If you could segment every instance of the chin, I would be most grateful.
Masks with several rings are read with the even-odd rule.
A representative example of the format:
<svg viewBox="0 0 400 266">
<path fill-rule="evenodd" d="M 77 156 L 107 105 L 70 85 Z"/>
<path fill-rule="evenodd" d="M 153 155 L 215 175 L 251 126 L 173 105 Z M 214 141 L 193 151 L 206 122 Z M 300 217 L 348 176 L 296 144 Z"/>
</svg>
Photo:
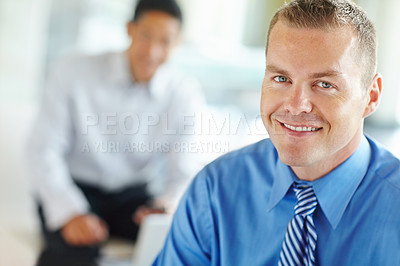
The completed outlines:
<svg viewBox="0 0 400 266">
<path fill-rule="evenodd" d="M 277 148 L 278 154 L 281 161 L 285 164 L 294 167 L 303 167 L 309 165 L 312 161 L 312 153 L 307 152 L 305 149 L 289 148 L 291 149 L 284 148 L 280 147 L 282 148 Z"/>
<path fill-rule="evenodd" d="M 290 155 L 282 154 L 278 152 L 279 157 L 282 162 L 287 165 L 293 167 L 300 167 L 305 165 L 306 164 L 306 160 L 295 155 Z"/>
<path fill-rule="evenodd" d="M 146 82 L 150 81 L 154 74 L 155 73 L 148 73 L 140 75 L 137 79 L 138 82 Z"/>
</svg>

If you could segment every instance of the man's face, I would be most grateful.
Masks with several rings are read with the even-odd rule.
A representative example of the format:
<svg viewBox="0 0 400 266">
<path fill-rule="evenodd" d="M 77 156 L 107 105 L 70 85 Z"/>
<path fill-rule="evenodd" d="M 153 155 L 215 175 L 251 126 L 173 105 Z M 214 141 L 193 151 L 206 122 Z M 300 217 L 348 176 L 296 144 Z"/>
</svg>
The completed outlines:
<svg viewBox="0 0 400 266">
<path fill-rule="evenodd" d="M 362 88 L 361 71 L 354 59 L 356 40 L 354 33 L 348 28 L 340 28 L 327 31 L 316 29 L 301 29 L 288 26 L 280 21 L 274 26 L 270 34 L 266 60 L 266 72 L 262 87 L 261 112 L 263 122 L 278 153 L 281 160 L 292 168 L 299 178 L 311 180 L 318 178 L 326 174 L 345 160 L 356 150 L 362 136 L 363 118 L 370 113 L 366 108 L 369 101 L 368 93 L 366 88 Z"/>
<path fill-rule="evenodd" d="M 128 55 L 133 76 L 137 82 L 146 82 L 150 80 L 160 65 L 164 63 L 168 57 L 169 53 L 176 44 L 179 37 L 180 29 L 180 24 L 179 20 L 164 12 L 156 11 L 149 11 L 140 16 L 137 22 L 132 22 L 128 24 L 128 33 L 132 40 L 132 42 L 128 50 Z"/>
</svg>

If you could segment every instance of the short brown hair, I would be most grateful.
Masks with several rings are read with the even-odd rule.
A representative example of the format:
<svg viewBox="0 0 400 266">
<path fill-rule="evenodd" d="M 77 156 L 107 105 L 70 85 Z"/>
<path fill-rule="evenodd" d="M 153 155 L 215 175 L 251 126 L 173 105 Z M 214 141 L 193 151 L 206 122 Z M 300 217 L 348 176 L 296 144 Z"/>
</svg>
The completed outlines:
<svg viewBox="0 0 400 266">
<path fill-rule="evenodd" d="M 290 26 L 301 28 L 305 28 L 330 29 L 347 26 L 353 29 L 357 36 L 358 42 L 356 54 L 360 64 L 364 70 L 362 78 L 363 86 L 368 87 L 376 71 L 377 61 L 377 53 L 376 32 L 374 27 L 364 10 L 352 2 L 345 0 L 295 0 L 281 7 L 274 15 L 270 23 L 267 38 L 267 49 L 270 32 L 278 21 L 282 21 Z"/>
</svg>

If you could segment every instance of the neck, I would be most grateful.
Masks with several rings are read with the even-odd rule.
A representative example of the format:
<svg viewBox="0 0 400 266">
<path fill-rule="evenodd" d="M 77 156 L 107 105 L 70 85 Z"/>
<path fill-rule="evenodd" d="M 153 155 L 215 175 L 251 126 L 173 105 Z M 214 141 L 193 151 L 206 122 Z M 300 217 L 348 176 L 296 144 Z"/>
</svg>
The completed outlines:
<svg viewBox="0 0 400 266">
<path fill-rule="evenodd" d="M 132 80 L 137 83 L 143 84 L 147 84 L 150 80 L 153 77 L 150 77 L 150 78 L 139 75 L 140 71 L 138 72 L 136 68 L 138 67 L 136 66 L 135 66 L 132 59 L 130 55 L 131 51 L 129 47 L 128 49 L 125 53 L 126 59 L 127 57 L 130 72 Z"/>
</svg>

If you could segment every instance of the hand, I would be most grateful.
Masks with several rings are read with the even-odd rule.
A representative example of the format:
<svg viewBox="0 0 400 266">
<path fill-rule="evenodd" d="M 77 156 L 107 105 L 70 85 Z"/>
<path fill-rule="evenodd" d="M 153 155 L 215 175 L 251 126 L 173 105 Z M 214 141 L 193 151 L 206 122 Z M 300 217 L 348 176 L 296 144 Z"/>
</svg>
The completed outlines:
<svg viewBox="0 0 400 266">
<path fill-rule="evenodd" d="M 61 230 L 61 233 L 66 242 L 70 245 L 75 246 L 89 246 L 98 244 L 105 241 L 108 237 L 108 230 L 106 225 L 104 221 L 95 215 L 91 214 L 87 214 L 74 217 L 65 224 Z"/>
<path fill-rule="evenodd" d="M 135 212 L 133 215 L 133 221 L 138 225 L 140 225 L 145 217 L 150 214 L 160 214 L 165 213 L 167 212 L 163 209 L 165 208 L 150 207 L 144 206 L 140 206 Z"/>
</svg>

